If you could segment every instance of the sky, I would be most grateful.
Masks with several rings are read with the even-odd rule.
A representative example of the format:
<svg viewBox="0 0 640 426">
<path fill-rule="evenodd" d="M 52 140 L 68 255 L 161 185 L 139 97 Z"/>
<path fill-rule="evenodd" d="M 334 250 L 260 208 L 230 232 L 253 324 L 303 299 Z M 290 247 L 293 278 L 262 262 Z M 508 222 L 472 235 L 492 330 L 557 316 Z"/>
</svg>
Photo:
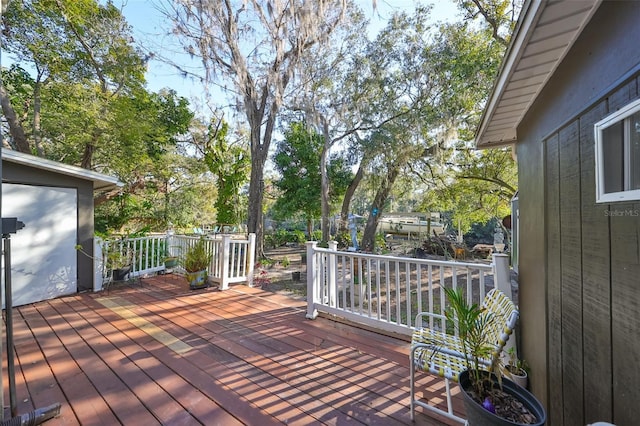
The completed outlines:
<svg viewBox="0 0 640 426">
<path fill-rule="evenodd" d="M 199 61 L 190 59 L 188 55 L 177 52 L 174 39 L 167 35 L 167 30 L 161 13 L 147 0 L 114 0 L 114 4 L 118 7 L 122 6 L 122 11 L 134 31 L 134 35 L 138 42 L 155 48 L 163 54 L 175 58 L 180 58 L 181 64 L 195 67 L 199 67 Z M 149 64 L 147 75 L 147 86 L 149 90 L 156 92 L 163 88 L 168 87 L 175 90 L 178 94 L 187 98 L 196 107 L 203 105 L 205 100 L 201 83 L 185 78 L 174 68 L 160 61 L 152 60 Z M 414 11 L 416 0 L 375 0 L 376 8 L 373 7 L 374 0 L 355 0 L 370 20 L 370 39 L 385 26 L 386 22 L 395 11 Z M 453 19 L 457 17 L 458 11 L 452 0 L 422 0 L 420 4 L 432 4 L 434 21 L 444 21 Z"/>
</svg>

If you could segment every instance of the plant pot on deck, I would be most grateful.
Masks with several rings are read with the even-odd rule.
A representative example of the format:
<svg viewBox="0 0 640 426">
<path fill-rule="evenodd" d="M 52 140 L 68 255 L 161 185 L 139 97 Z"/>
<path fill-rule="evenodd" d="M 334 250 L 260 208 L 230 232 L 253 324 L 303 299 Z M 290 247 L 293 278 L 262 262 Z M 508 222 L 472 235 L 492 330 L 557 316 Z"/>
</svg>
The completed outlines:
<svg viewBox="0 0 640 426">
<path fill-rule="evenodd" d="M 293 272 L 292 273 L 292 280 L 297 282 L 301 280 L 301 272 L 299 271 L 295 271 Z"/>
<path fill-rule="evenodd" d="M 502 389 L 505 393 L 513 396 L 537 418 L 533 423 L 521 423 L 508 420 L 493 413 L 484 407 L 471 396 L 472 389 L 469 369 L 460 373 L 459 380 L 459 385 L 462 391 L 467 420 L 470 426 L 479 426 L 522 425 L 530 424 L 535 425 L 544 425 L 546 422 L 546 413 L 543 406 L 532 393 L 508 379 L 502 377 Z M 491 378 L 495 389 L 501 389 L 496 378 L 492 373 Z"/>
<path fill-rule="evenodd" d="M 117 268 L 112 270 L 112 277 L 114 281 L 124 281 L 127 277 L 131 269 L 131 265 L 119 268 Z"/>
<path fill-rule="evenodd" d="M 198 289 L 207 287 L 207 271 L 202 269 L 201 271 L 191 272 L 186 272 L 185 274 L 187 281 L 188 279 L 190 289 Z"/>
<path fill-rule="evenodd" d="M 510 366 L 505 367 L 508 371 L 507 378 L 522 387 L 526 389 L 528 385 L 528 374 L 524 369 L 520 368 L 516 370 Z"/>
<path fill-rule="evenodd" d="M 176 267 L 178 263 L 178 257 L 167 257 L 165 260 L 165 268 L 167 269 L 171 269 Z"/>
</svg>

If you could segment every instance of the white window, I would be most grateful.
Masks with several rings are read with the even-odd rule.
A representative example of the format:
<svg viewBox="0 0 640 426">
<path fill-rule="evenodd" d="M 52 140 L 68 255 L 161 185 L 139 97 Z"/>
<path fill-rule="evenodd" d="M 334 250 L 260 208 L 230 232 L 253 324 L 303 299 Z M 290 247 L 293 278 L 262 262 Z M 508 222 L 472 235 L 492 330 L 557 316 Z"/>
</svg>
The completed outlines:
<svg viewBox="0 0 640 426">
<path fill-rule="evenodd" d="M 640 99 L 621 109 L 595 124 L 596 189 L 596 202 L 607 203 L 621 201 L 640 200 Z"/>
</svg>

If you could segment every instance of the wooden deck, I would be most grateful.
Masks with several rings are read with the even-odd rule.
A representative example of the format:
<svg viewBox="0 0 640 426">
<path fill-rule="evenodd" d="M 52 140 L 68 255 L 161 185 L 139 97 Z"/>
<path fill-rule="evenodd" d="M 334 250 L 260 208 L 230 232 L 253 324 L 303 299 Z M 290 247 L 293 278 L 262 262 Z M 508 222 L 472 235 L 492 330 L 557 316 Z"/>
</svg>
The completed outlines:
<svg viewBox="0 0 640 426">
<path fill-rule="evenodd" d="M 166 275 L 143 280 L 135 285 L 113 288 L 109 292 L 81 294 L 14 308 L 14 321 L 18 414 L 24 414 L 57 402 L 62 404 L 60 416 L 48 421 L 45 425 L 154 425 L 207 425 L 346 424 L 409 425 L 408 343 L 322 318 L 305 320 L 304 302 L 258 289 L 236 286 L 224 292 L 213 289 L 189 291 L 185 280 L 177 275 Z M 420 386 L 434 400 L 442 400 L 444 384 L 436 378 L 421 375 Z M 417 414 L 416 425 L 453 424 L 422 414 Z M 4 367 L 5 419 L 10 419 L 8 383 Z"/>
</svg>

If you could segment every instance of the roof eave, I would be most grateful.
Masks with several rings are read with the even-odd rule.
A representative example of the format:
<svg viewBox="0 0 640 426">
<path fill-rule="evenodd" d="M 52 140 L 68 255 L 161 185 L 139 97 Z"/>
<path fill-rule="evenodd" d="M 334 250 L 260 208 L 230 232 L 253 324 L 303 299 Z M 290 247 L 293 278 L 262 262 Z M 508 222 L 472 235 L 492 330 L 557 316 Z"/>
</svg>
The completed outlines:
<svg viewBox="0 0 640 426">
<path fill-rule="evenodd" d="M 557 56 L 553 65 L 545 78 L 539 82 L 532 97 L 523 101 L 527 104 L 522 113 L 497 129 L 491 129 L 492 135 L 487 134 L 495 113 L 499 106 L 508 85 L 523 55 L 525 49 L 532 38 L 541 15 L 549 4 L 546 0 L 527 0 L 523 6 L 520 16 L 504 59 L 501 68 L 486 106 L 483 112 L 475 137 L 475 146 L 480 149 L 505 146 L 517 143 L 517 128 L 522 119 L 542 89 L 553 74 L 583 29 L 595 12 L 602 0 L 582 0 L 573 4 L 581 4 L 588 11 L 581 25 L 575 30 L 575 34 L 571 41 Z"/>
<path fill-rule="evenodd" d="M 8 149 L 2 148 L 2 159 L 18 164 L 20 164 L 81 179 L 93 181 L 93 191 L 102 191 L 109 190 L 124 186 L 117 178 L 93 171 L 70 165 L 61 163 Z"/>
</svg>

